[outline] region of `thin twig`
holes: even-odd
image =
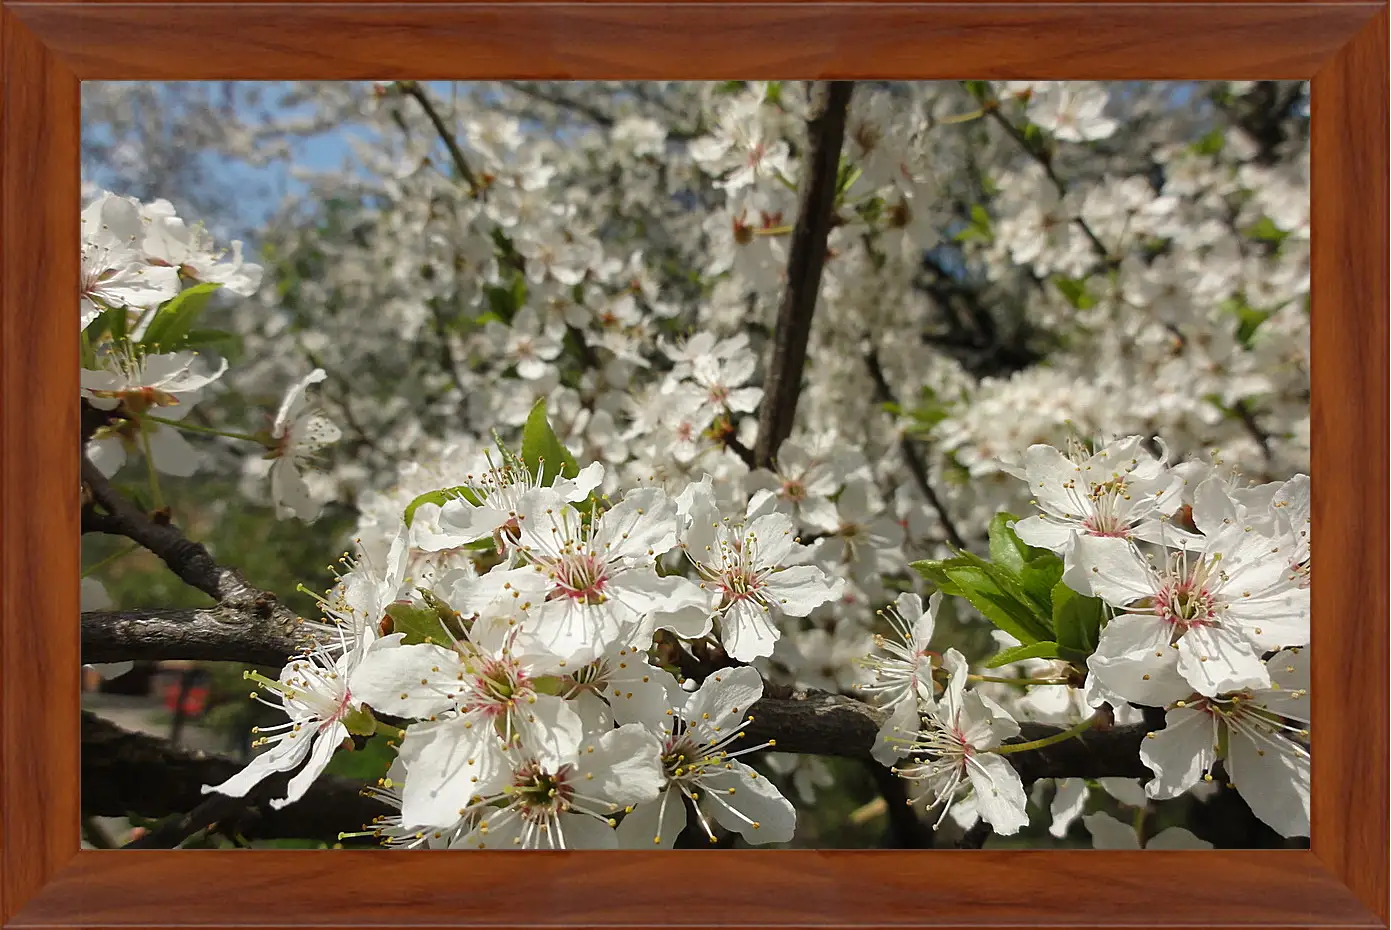
[[[944,503],[936,493],[929,480],[927,469],[912,440],[906,433],[899,433],[899,448],[917,485],[937,514],[940,522],[952,545],[959,549],[967,548],[966,542],[954,524]],[[871,347],[865,356],[871,377],[875,383],[877,400],[881,403],[898,403],[886,379],[875,348]]]
[[[1053,184],[1060,197],[1067,195],[1066,185],[1057,173],[1053,165],[1051,155],[1040,146],[1033,145],[1018,127],[999,110],[998,101],[981,99],[986,114],[1002,127],[1023,150],[1042,167],[1046,175]],[[1114,261],[1107,247],[1081,216],[1071,218],[1088,238],[1094,250],[1104,263],[1110,264]]]
[[[398,83],[402,91],[417,100],[423,110],[448,150],[458,173],[469,187],[470,195],[476,197],[481,191],[480,184],[457,141],[433,103],[423,85],[416,81],[403,81]]]

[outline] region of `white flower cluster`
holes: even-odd
[[[276,745],[217,791],[241,796],[267,774],[306,763],[280,804],[298,799],[348,733],[375,731],[374,715],[407,720],[395,765],[376,793],[401,809],[379,829],[393,846],[584,848],[641,844],[670,846],[686,823],[686,798],[706,834],[715,839],[710,819],[753,843],[784,842],[793,836],[794,810],[769,781],[737,758],[770,745],[734,746],[764,685],[757,671],[744,665],[714,672],[691,694],[652,658],[655,637],[663,631],[689,644],[714,634],[730,656],[743,662],[772,654],[780,616],[801,617],[836,596],[838,586],[806,560],[789,517],[773,509],[771,493],[736,521],[722,516],[707,479],[673,498],[658,488],[635,488],[610,508],[591,495],[603,479],[597,463],[545,486],[542,471],[499,449],[500,462],[466,485],[450,489],[443,506],[429,501],[414,507],[377,572],[364,563],[345,575],[323,604],[340,641],[290,663],[277,681],[257,678],[290,719],[265,740]],[[406,577],[411,540],[433,552],[469,550],[494,562],[481,574],[470,562],[437,572],[427,588]]]
[[[149,472],[184,477],[194,474],[205,456],[183,437],[182,430],[258,441],[266,447],[273,496],[282,513],[311,518],[319,511],[300,472],[320,449],[341,437],[341,431],[310,404],[306,390],[327,376],[317,369],[289,390],[269,431],[257,436],[244,436],[187,422],[193,406],[229,368],[225,358],[212,363],[195,348],[211,335],[193,328],[214,288],[249,298],[259,289],[263,268],[243,261],[241,241],[233,241],[230,258],[217,249],[202,226],[187,226],[166,200],[146,204],[102,191],[82,212],[81,326],[83,341],[82,397],[96,409],[110,412],[110,419],[94,432],[85,453],[104,475],[111,478],[126,462],[132,451],[142,452]]]
[[[181,431],[254,442],[246,492],[307,521],[330,499],[356,506],[360,564],[327,599],[339,644],[303,658],[267,688],[291,716],[270,764],[320,771],[344,735],[407,721],[396,765],[376,793],[402,810],[382,831],[391,844],[570,846],[670,842],[690,810],[757,843],[790,836],[792,810],[730,743],[765,682],[845,692],[866,684],[891,710],[875,756],[911,776],[937,814],[1011,833],[1027,824],[1027,796],[1007,757],[1021,745],[1017,721],[1081,728],[1103,707],[1119,726],[1139,721],[1141,706],[1168,708],[1170,725],[1144,744],[1149,786],[1101,783],[1120,803],[1201,793],[1216,766],[1264,821],[1288,836],[1307,832],[1307,731],[1299,714],[1308,623],[1307,477],[1309,438],[1307,114],[1285,113],[1275,131],[1254,137],[1228,103],[1250,88],[1211,84],[1197,107],[1176,104],[1176,89],[1074,82],[934,83],[856,87],[848,116],[831,227],[792,432],[769,462],[754,459],[806,148],[806,90],[796,82],[471,88],[430,112],[431,85],[401,84],[290,85],[307,125],[350,126],[360,171],[318,175],[260,234],[276,287],[257,290],[262,272],[156,204],[102,194],[83,215],[84,398],[108,416],[87,451],[107,475],[138,451],[155,472],[189,475],[200,459]],[[291,382],[270,427],[238,434],[188,413],[219,382],[250,395]],[[230,372],[195,319],[212,285],[248,299],[226,325],[246,355]],[[767,753],[768,768],[808,803],[830,778],[816,758]],[[1032,566],[956,565],[1005,587],[985,595],[949,575],[962,550],[994,551],[998,537]],[[674,647],[729,663],[691,694],[671,674]],[[999,675],[973,674],[967,644],[985,618],[1006,658]],[[1086,782],[1069,778],[1053,797],[1055,832],[1085,814]],[[943,605],[953,607],[953,649],[928,650]],[[1100,843],[1129,843],[1094,814],[1084,822]],[[527,451],[538,411],[549,440]],[[934,565],[929,595],[909,564]],[[997,529],[1032,499],[1038,513]],[[1075,436],[1131,437],[1083,448]],[[889,603],[887,637],[873,610]],[[1234,469],[1266,483],[1238,487]]]
[[[1259,818],[1285,837],[1309,835],[1309,479],[1302,475],[1281,483],[1237,487],[1228,475],[1198,461],[1169,466],[1162,446],[1149,452],[1142,437],[1132,435],[1091,450],[1076,446],[1066,452],[1041,444],[1029,447],[1015,472],[1027,482],[1041,513],[1014,523],[1011,532],[1042,560],[1029,566],[1042,573],[1052,557],[1061,557],[1053,597],[1056,641],[1028,650],[1016,639],[1001,657],[1036,660],[1021,684],[1036,685],[1027,697],[1013,696],[1020,716],[1064,719],[1107,706],[1112,718],[1138,719],[1137,707],[1167,708],[1165,729],[1148,734],[1139,755],[1155,776],[1144,788],[1149,799],[1173,799],[1210,780],[1220,761],[1225,777]],[[961,820],[986,819],[998,833],[1013,833],[1028,823],[1023,783],[999,754],[1022,750],[1003,743],[1020,732],[1006,694],[966,688],[969,679],[1007,683],[1010,679],[970,676],[965,658],[954,648],[940,656],[929,649],[941,596],[936,593],[925,612],[917,595],[903,595],[888,615],[898,641],[878,640],[884,652],[866,659],[876,678],[865,690],[879,694],[890,713],[875,754],[883,762],[910,757],[898,770],[906,778],[925,781],[930,807],[943,806],[939,821],[967,793],[972,802]],[[1096,600],[1095,628],[1079,639],[1064,628],[1061,599]],[[1075,787],[1055,805],[1054,817],[1065,825],[1082,811]],[[1073,667],[1043,661],[1039,658],[1068,659]],[[1039,692],[1062,692],[1063,697],[1040,699]]]

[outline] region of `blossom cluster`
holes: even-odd
[[[1284,482],[1240,487],[1224,472],[1200,461],[1169,465],[1163,448],[1134,435],[1090,449],[1078,443],[1065,452],[1044,444],[1029,446],[1014,473],[1028,484],[1040,513],[1001,527],[1001,537],[1022,543],[1025,569],[1016,576],[1026,588],[1038,577],[1053,583],[1051,612],[1041,620],[1053,638],[1014,642],[990,665],[1006,667],[1026,658],[1037,663],[1019,682],[1034,686],[1025,709],[1066,718],[1104,709],[1112,721],[1138,719],[1137,707],[1165,708],[1165,728],[1147,734],[1139,755],[1155,777],[1144,786],[1149,799],[1172,799],[1212,779],[1218,766],[1258,817],[1285,837],[1309,835],[1309,479],[1302,474]],[[968,663],[954,647],[939,655],[930,648],[940,593],[924,608],[918,595],[902,595],[889,615],[897,640],[880,639],[884,651],[868,659],[876,680],[868,686],[890,711],[875,752],[882,761],[910,758],[897,769],[906,778],[923,781],[930,809],[941,806],[944,819],[954,802],[970,796],[962,821],[984,818],[998,833],[1013,833],[1029,822],[1021,779],[998,755],[1026,748],[1004,742],[1021,731],[1010,711],[983,689],[968,689]],[[971,587],[945,563],[922,563],[925,575],[976,604],[987,586]],[[1039,707],[1037,692],[1065,687],[1072,693]]]
[[[1273,130],[1255,134],[1239,116],[1248,85],[1212,85],[1204,107],[1174,107],[1170,90],[1068,81],[857,86],[849,108],[827,250],[792,433],[766,461],[754,455],[807,148],[806,89],[792,82],[468,89],[430,111],[431,85],[397,84],[291,85],[291,103],[314,108],[284,135],[349,124],[359,170],[313,177],[260,232],[266,273],[175,217],[173,207],[97,192],[83,215],[83,398],[108,416],[86,451],[108,477],[139,454],[150,472],[188,476],[207,461],[190,442],[246,443],[244,493],[284,517],[313,521],[328,501],[356,509],[356,565],[324,599],[324,644],[257,689],[290,717],[246,772],[217,789],[242,794],[266,774],[303,765],[286,799],[301,797],[346,737],[391,739],[396,761],[373,793],[400,812],[374,828],[391,845],[589,847],[670,842],[687,825],[767,844],[792,837],[792,803],[811,804],[832,779],[823,761],[739,737],[766,683],[877,697],[887,717],[873,755],[908,779],[935,817],[1015,833],[1037,814],[1009,758],[1033,747],[1026,728],[1045,723],[1071,739],[1099,722],[1139,726],[1143,707],[1165,708],[1168,721],[1141,749],[1153,781],[1100,780],[1107,797],[1129,807],[1207,791],[1219,775],[1281,834],[1307,834],[1308,450],[1308,167],[1297,93]],[[1121,837],[1081,777],[1054,784],[1054,835],[1080,819],[1101,845],[1202,843],[1183,835]],[[289,385],[265,426],[219,420],[221,388],[260,395],[267,385]],[[215,290],[242,298],[220,334],[195,322]],[[246,130],[226,144],[244,155],[268,134]],[[228,337],[246,349],[235,366],[216,357]]]

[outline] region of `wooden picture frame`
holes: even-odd
[[[950,3],[600,3],[30,2],[0,3],[0,205],[0,375],[4,408],[0,420],[0,695],[0,923],[4,928],[137,926],[658,925],[1387,927],[1388,923],[1388,545],[1387,6],[1384,2]],[[1322,560],[1313,589],[1313,828],[1310,850],[1118,853],[963,851],[926,858],[911,852],[707,851],[445,855],[380,851],[134,852],[79,851],[79,549],[77,357],[70,320],[78,273],[79,81],[278,78],[334,79],[447,78],[1204,78],[1312,79],[1312,213],[1313,533]]]

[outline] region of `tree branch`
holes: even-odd
[[[445,145],[460,176],[469,187],[471,195],[476,197],[482,188],[453,134],[445,124],[443,119],[423,86],[418,81],[402,81],[397,83],[403,92],[416,99]]]
[[[284,632],[295,630],[301,623],[300,619],[280,604],[274,595],[251,586],[238,571],[218,566],[204,546],[186,538],[180,530],[168,522],[153,519],[117,492],[84,454],[82,462],[82,480],[93,504],[83,508],[83,532],[99,532],[124,536],[159,556],[179,578],[218,601],[221,606],[278,626]]]
[[[222,606],[208,609],[89,612],[83,615],[83,659],[88,662],[157,659],[223,660],[275,666],[283,665],[296,648],[296,642],[269,626],[271,618],[259,619]],[[777,751],[869,759],[886,712],[845,695],[767,684],[764,698],[748,710],[754,721],[744,727],[744,742],[752,745],[775,739]],[[1044,777],[1148,777],[1149,771],[1139,760],[1139,747],[1145,733],[1163,726],[1161,717],[1142,725],[1091,730],[1078,737],[1035,750],[1011,754],[1009,760],[1027,783]],[[1016,741],[1035,740],[1061,732],[1057,727],[1026,723]],[[265,642],[254,627],[258,624],[277,638]]]
[[[313,645],[314,639],[297,619],[287,622],[288,611],[259,612],[224,603],[206,608],[178,609],[140,609],[89,611],[82,614],[82,661],[89,664],[132,660],[149,661],[178,660],[211,661],[236,661],[252,665],[279,667],[304,648]]]
[[[273,775],[242,799],[201,794],[203,784],[219,784],[245,767],[233,759],[177,749],[158,738],[127,731],[90,712],[82,712],[81,807],[85,816],[159,816],[189,813],[157,831],[157,838],[138,842],[142,847],[166,842],[170,847],[215,822],[256,838],[293,837],[336,841],[340,832],[360,829],[390,809],[360,794],[360,783],[327,775],[317,779],[302,799],[277,811],[266,802],[271,797],[282,796],[290,773]]]
[[[899,434],[899,448],[919,489],[937,513],[940,522],[951,543],[958,549],[965,549],[967,544],[955,526],[944,504],[930,484],[927,468],[912,441],[906,434]],[[871,346],[866,357],[867,365],[876,387],[876,393],[878,401],[897,403],[879,361],[876,349]]]
[[[803,161],[797,218],[791,236],[786,286],[778,317],[760,411],[759,428],[754,450],[755,463],[760,467],[770,467],[781,444],[791,432],[800,391],[812,317],[817,302],[835,201],[841,150],[853,81],[818,82],[812,90],[808,131],[808,149]]]

